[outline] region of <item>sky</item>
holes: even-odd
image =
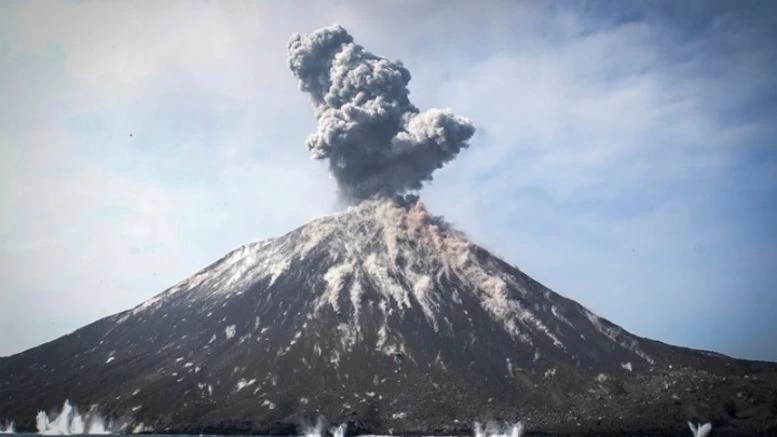
[[[140,2],[93,1],[3,1],[0,8],[0,356],[12,355],[146,300],[242,244],[279,235],[340,208],[326,164],[310,159],[304,143],[316,125],[308,96],[299,91],[285,59],[290,35],[340,23],[372,53],[402,61],[412,74],[411,98],[418,108],[448,108],[471,119],[478,129],[468,149],[439,171],[420,194],[425,204],[475,241],[549,287],[636,334],[674,344],[717,351],[737,357],[777,361],[777,31],[777,8],[772,1],[712,2],[568,2],[472,1]]]

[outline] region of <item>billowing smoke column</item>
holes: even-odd
[[[393,62],[372,54],[353,42],[353,38],[343,27],[336,25],[307,34],[292,35],[288,48],[289,68],[299,80],[300,89],[310,94],[316,113],[318,128],[306,143],[315,159],[328,159],[330,170],[337,181],[342,197],[353,202],[376,195],[390,195],[420,189],[423,182],[431,179],[434,171],[455,157],[476,131],[471,121],[448,110],[432,109],[421,113],[409,100],[407,86],[411,78],[410,73],[399,61]]]

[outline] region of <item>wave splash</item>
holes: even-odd
[[[493,422],[488,422],[484,428],[482,424],[478,422],[475,422],[474,427],[474,437],[522,437],[524,432],[524,427],[523,422],[519,421],[511,425],[507,423],[500,424]]]
[[[325,429],[326,425],[323,417],[319,417],[315,425],[305,427],[302,437],[326,437]],[[329,429],[329,433],[333,437],[345,437],[347,429],[347,424],[343,423],[338,426]]]
[[[345,437],[347,429],[347,425],[344,423],[335,428],[332,428],[330,431],[333,437]]]
[[[15,432],[15,425],[14,421],[4,423],[0,423],[0,434],[14,434]]]
[[[318,417],[316,424],[313,426],[308,426],[304,428],[304,433],[302,437],[322,437],[324,431],[325,425],[323,417]]]
[[[110,427],[106,425],[102,417],[96,412],[92,410],[83,415],[80,414],[75,406],[71,405],[68,400],[65,400],[61,412],[58,414],[47,415],[44,411],[39,411],[36,417],[36,426],[39,434],[44,435],[59,435],[112,434]]]

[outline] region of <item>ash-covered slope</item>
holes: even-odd
[[[282,237],[246,245],[134,309],[101,320],[57,340],[0,361],[0,419],[15,419],[19,429],[33,429],[36,410],[55,408],[67,398],[79,406],[97,405],[103,414],[130,423],[128,430],[195,432],[294,432],[294,427],[321,414],[333,421],[351,421],[365,432],[449,432],[467,429],[474,420],[523,418],[531,428],[552,431],[684,431],[684,419],[713,419],[719,427],[734,426],[742,432],[774,430],[777,411],[777,365],[742,361],[711,353],[684,349],[637,337],[548,289],[476,245],[438,219],[429,216],[420,202],[370,199],[336,216],[321,218]]]

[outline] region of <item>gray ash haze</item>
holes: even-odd
[[[318,122],[317,131],[308,138],[307,145],[314,159],[328,160],[331,173],[337,181],[342,199],[354,201],[377,195],[387,195],[420,189],[424,181],[431,180],[433,172],[455,157],[468,143],[475,131],[472,122],[445,109],[432,109],[422,112],[410,102],[408,84],[412,76],[400,61],[392,61],[373,54],[354,42],[353,38],[342,26],[334,25],[306,34],[293,34],[288,47],[288,60],[290,69],[299,80],[300,89],[310,94]]]

